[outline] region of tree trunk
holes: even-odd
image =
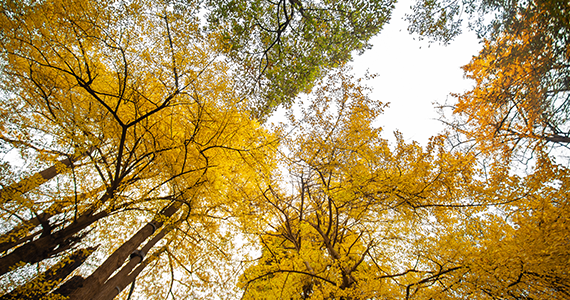
[[[109,299],[109,300],[113,299],[125,288],[130,284],[132,284],[140,273],[145,267],[158,258],[159,254],[163,251],[158,251],[145,260],[131,273],[118,279],[115,283],[116,283],[115,287],[110,290],[110,293],[106,294],[106,298],[99,298],[102,299]]]
[[[39,218],[34,218],[14,228],[0,237],[0,254],[10,249],[26,242],[32,240],[36,237],[41,234],[41,230],[30,235],[29,232],[40,224]]]
[[[102,286],[113,273],[122,266],[131,253],[133,253],[141,243],[142,243],[158,229],[162,226],[165,220],[171,217],[177,212],[181,205],[180,202],[174,202],[167,207],[149,223],[147,224],[126,242],[113,252],[110,257],[87,278],[85,280],[83,286],[72,293],[69,299],[75,299],[79,300],[90,299],[100,291]]]
[[[93,300],[111,300],[125,287],[132,281],[130,275],[131,271],[141,262],[143,261],[144,257],[152,248],[160,240],[173,228],[167,227],[149,241],[143,248],[132,253],[129,261],[118,273],[107,281],[100,290],[102,291],[96,296],[91,299]]]
[[[63,251],[68,249],[80,238],[75,235],[96,221],[106,216],[109,212],[103,211],[96,214],[87,213],[65,228],[57,232],[43,236],[33,241],[27,243],[17,248],[9,254],[0,259],[0,275],[5,274],[21,262],[28,263],[34,263],[43,260]]]
[[[79,275],[75,275],[77,276],[74,276],[68,280],[53,292],[55,294],[60,295],[66,297],[68,297],[72,292],[81,287],[83,287],[83,283],[85,279],[81,276]]]
[[[16,183],[0,189],[0,204],[6,203],[30,191],[31,190],[36,188],[58,175],[62,173],[66,169],[72,167],[76,161],[90,154],[94,149],[93,147],[86,152],[80,155],[77,155],[61,160],[50,167],[33,175],[23,179]],[[65,168],[61,168],[62,164]]]
[[[90,248],[77,250],[67,257],[47,270],[42,274],[38,276],[29,282],[0,297],[0,300],[32,299],[40,299],[48,293],[78,267],[93,253],[96,247],[88,247]]]
[[[50,207],[35,217],[21,223],[8,232],[0,236],[0,253],[8,250],[23,243],[33,239],[44,232],[41,230],[31,235],[28,233],[41,224],[49,227],[48,219],[55,215],[62,213],[65,208],[76,203],[76,196],[69,196],[71,197],[66,197],[61,201],[54,202]],[[82,201],[89,196],[98,192],[102,189],[95,189],[95,190],[77,195],[78,201]]]

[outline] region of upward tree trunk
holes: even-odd
[[[75,162],[91,153],[95,148],[91,147],[87,152],[61,160],[50,167],[31,176],[23,179],[18,182],[0,189],[0,205],[9,202],[38,187],[61,173],[66,169],[72,167]],[[34,218],[23,222],[8,232],[0,236],[0,252],[4,252],[10,249],[33,239],[38,235],[44,232],[38,232],[32,235],[28,235],[29,231],[41,224],[49,228],[48,220],[52,216],[61,211],[64,206],[61,202],[52,204],[49,208]],[[2,264],[0,261],[0,271],[2,268]],[[1,271],[0,273],[4,275],[5,271]]]
[[[129,274],[127,274],[118,279],[115,283],[115,287],[110,290],[108,294],[105,295],[105,298],[94,298],[91,300],[100,299],[104,299],[111,300],[115,298],[120,292],[130,284],[132,284],[140,273],[143,271],[146,266],[158,258],[159,254],[163,251],[158,251],[158,252],[153,254],[153,255],[146,259],[139,265],[137,267],[134,271]]]
[[[0,236],[0,253],[4,252],[25,242],[32,240],[37,236],[44,233],[44,230],[39,230],[33,234],[28,233],[41,224],[45,226],[49,227],[49,218],[55,215],[62,213],[65,208],[76,203],[76,196],[65,197],[62,201],[54,202],[50,207],[35,217],[21,223],[8,232]],[[82,201],[90,195],[92,195],[100,191],[102,189],[97,189],[77,196],[78,202]]]
[[[47,294],[73,271],[83,263],[96,248],[97,247],[88,247],[90,248],[77,250],[67,257],[47,270],[42,274],[38,276],[29,282],[0,297],[0,300],[32,299],[40,299]]]
[[[114,272],[122,266],[125,261],[139,246],[142,243],[158,229],[164,224],[164,221],[171,217],[177,212],[181,205],[180,202],[174,202],[164,209],[162,213],[158,214],[151,222],[147,224],[132,237],[118,248],[113,254],[87,278],[83,281],[83,286],[73,292],[69,295],[69,299],[71,300],[78,299],[76,300],[92,299],[94,295],[101,291],[103,285]]]
[[[79,239],[75,235],[87,227],[108,214],[105,210],[96,214],[87,213],[78,218],[77,220],[65,228],[57,232],[48,234],[37,239],[29,242],[17,248],[9,254],[0,259],[0,275],[7,273],[14,267],[21,262],[28,263],[35,263],[68,249]]]
[[[162,239],[172,228],[169,226],[165,228],[148,242],[143,248],[132,253],[128,263],[124,265],[118,273],[107,281],[101,289],[101,292],[96,296],[91,299],[93,300],[112,300],[127,286],[133,281],[136,276],[132,276],[131,272],[138,264],[142,262],[145,257],[156,243]],[[141,269],[140,265],[137,269],[139,269],[137,274],[144,269],[144,265]],[[155,255],[159,255],[159,250]]]
[[[50,167],[33,175],[23,179],[18,182],[0,189],[0,203],[6,203],[38,187],[61,173],[66,169],[72,167],[75,162],[91,153],[94,149],[93,147],[86,152],[80,155],[77,155],[61,160]]]

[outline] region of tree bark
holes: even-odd
[[[90,248],[77,250],[70,255],[29,282],[0,297],[0,300],[33,299],[40,299],[50,292],[52,288],[56,286],[77,268],[95,251],[96,247],[88,247]]]
[[[162,239],[172,228],[167,227],[154,237],[140,250],[133,252],[130,256],[129,262],[114,276],[107,281],[103,286],[100,293],[96,296],[91,299],[93,300],[111,300],[125,287],[132,281],[130,275],[131,271],[141,262],[143,261],[144,257],[158,241]]]
[[[54,202],[50,207],[35,217],[21,223],[8,232],[0,236],[0,253],[8,250],[23,243],[33,239],[38,235],[43,234],[43,229],[31,235],[27,234],[41,224],[46,224],[49,228],[48,220],[53,216],[62,213],[65,208],[75,203],[75,196],[70,196],[61,201]],[[97,189],[79,195],[76,197],[82,201],[90,195],[94,194],[101,189]]]
[[[143,227],[138,232],[111,254],[104,263],[95,270],[89,277],[85,279],[83,286],[70,294],[70,300],[76,299],[79,300],[90,299],[99,292],[102,286],[113,273],[122,266],[131,253],[133,253],[138,247],[141,244],[159,228],[163,225],[165,220],[171,217],[177,212],[181,205],[180,202],[174,202],[167,207],[150,222]]]
[[[67,297],[75,290],[83,286],[83,283],[85,279],[81,276],[80,275],[76,275],[71,278],[54,291],[54,294],[57,294],[62,296]]]
[[[26,193],[33,189],[34,189],[58,175],[62,173],[66,169],[72,167],[75,162],[91,153],[95,149],[92,147],[85,153],[66,158],[61,160],[50,167],[43,170],[33,175],[23,179],[18,182],[0,189],[0,203],[6,203],[21,195]],[[62,164],[66,168],[60,168]]]
[[[106,216],[108,212],[102,211],[96,214],[88,213],[83,215],[74,222],[65,228],[52,234],[48,234],[25,244],[17,248],[9,254],[0,259],[0,275],[5,274],[21,262],[28,263],[34,263],[50,257],[65,250],[69,249],[79,238],[75,235],[96,221]]]
[[[158,258],[159,254],[163,251],[159,251],[145,260],[131,273],[118,279],[114,288],[111,289],[109,294],[106,295],[107,298],[100,298],[103,299],[109,299],[109,300],[113,299],[125,288],[130,284],[132,284],[140,273],[145,267]]]

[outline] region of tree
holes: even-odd
[[[238,182],[232,174],[238,171],[245,181],[256,175],[251,165],[268,162],[259,149],[271,142],[256,120],[250,118],[228,73],[227,64],[215,60],[219,52],[197,28],[198,20],[186,18],[182,13],[193,7],[174,8],[166,3],[119,2],[115,3],[46,1],[41,3],[3,2],[2,24],[3,86],[7,100],[2,103],[2,139],[6,145],[20,150],[28,168],[34,170],[53,165],[34,177],[24,173],[13,176],[22,179],[17,183],[5,183],[2,192],[2,219],[20,230],[9,230],[2,238],[3,254],[0,258],[0,271],[16,281],[3,288],[5,292],[26,295],[35,291],[27,289],[33,284],[15,288],[30,271],[25,264],[38,264],[38,270],[49,268],[62,256],[83,244],[99,246],[98,255],[110,254],[110,262],[84,281],[79,276],[56,293],[76,295],[81,281],[85,290],[100,287],[146,239],[161,236],[173,243],[187,243],[189,226],[193,231],[189,238],[196,240],[194,250],[199,253],[203,243],[200,239],[213,241],[222,236],[217,231],[217,222],[207,219],[222,217],[218,209],[224,202],[217,198],[226,185]],[[145,223],[165,208],[164,218],[174,218],[174,224],[185,222],[191,224],[164,232],[154,232],[161,220]],[[121,246],[130,235],[141,227],[139,233]],[[60,273],[57,282],[63,281],[69,273]],[[49,280],[39,275],[34,281]],[[182,257],[187,251],[177,250]],[[220,192],[211,193],[215,186]],[[158,257],[159,252],[148,257]]]
[[[438,41],[448,42],[461,32],[462,14],[467,15],[470,20],[470,28],[477,31],[484,45],[480,53],[464,68],[466,76],[476,81],[476,87],[463,95],[456,95],[460,102],[454,107],[455,119],[450,122],[455,129],[475,140],[487,150],[501,148],[508,152],[518,145],[532,148],[557,145],[565,146],[569,142],[567,129],[568,115],[568,79],[570,58],[567,52],[570,20],[568,16],[569,7],[567,1],[548,0],[518,2],[514,1],[428,1],[418,2],[414,8],[414,14],[409,16],[410,31]]]
[[[452,131],[473,140],[471,144],[488,154],[494,155],[494,164],[505,164],[507,177],[516,172],[512,160],[529,149],[533,155],[522,163],[527,175],[511,182],[508,186],[518,186],[522,188],[511,204],[494,208],[492,212],[459,226],[458,235],[441,241],[428,240],[439,249],[444,249],[447,254],[437,259],[465,266],[463,272],[453,274],[448,288],[457,294],[467,294],[474,298],[509,299],[539,299],[568,298],[569,292],[567,273],[564,269],[568,255],[568,230],[566,186],[568,170],[560,160],[562,156],[553,155],[550,151],[557,146],[568,147],[568,75],[570,58],[568,54],[569,9],[567,1],[528,1],[524,2],[463,2],[464,8],[472,12],[490,9],[500,15],[487,27],[480,27],[484,40],[484,48],[464,69],[468,78],[474,79],[476,84],[472,90],[457,96],[458,100],[450,123]],[[454,16],[445,14],[450,9],[461,12],[457,3],[445,8],[438,2],[430,2],[442,11],[440,23],[431,23],[431,29],[424,32],[428,35],[445,35],[444,24],[451,24]],[[452,241],[463,245],[449,247]]]
[[[567,15],[562,13],[570,8],[567,3],[547,2],[537,4],[517,16],[510,28],[494,40],[485,42],[484,50],[464,68],[468,77],[475,80],[476,84],[474,89],[458,97],[459,101],[454,112],[461,118],[456,124],[458,128],[488,148],[496,148],[511,149],[518,145],[532,148],[556,145],[566,146],[570,141],[570,134],[567,129],[568,119],[568,75],[570,71],[570,57],[566,50],[568,46],[569,19]]]
[[[391,0],[307,1],[291,0],[242,2],[231,0],[205,2],[209,10],[208,18],[211,30],[219,34],[219,41],[232,61],[237,61],[238,65],[234,70],[241,83],[257,92],[256,98],[253,102],[255,115],[261,117],[275,110],[281,102],[290,105],[297,94],[310,91],[315,80],[323,76],[327,70],[343,65],[351,59],[354,50],[361,52],[370,47],[369,39],[378,33],[390,17],[395,1]]]
[[[400,136],[392,151],[380,134],[382,130],[371,125],[381,112],[383,105],[368,98],[366,89],[342,72],[330,75],[329,81],[322,82],[302,116],[297,132],[286,138],[285,160],[295,186],[291,192],[283,191],[277,178],[261,195],[254,206],[260,210],[261,221],[244,229],[257,237],[261,247],[261,256],[250,264],[240,279],[245,298],[348,299],[393,298],[399,299],[424,298],[461,298],[469,294],[456,287],[461,276],[470,270],[469,253],[449,257],[451,251],[467,244],[470,251],[474,246],[463,235],[462,226],[484,226],[485,216],[494,217],[489,207],[508,207],[509,203],[518,202],[527,189],[501,166],[496,166],[486,178],[472,154],[446,149],[443,136],[434,138],[425,150],[415,143],[406,144]]]

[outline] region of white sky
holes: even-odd
[[[366,82],[373,90],[372,98],[390,104],[378,121],[378,125],[384,127],[383,137],[393,142],[394,138],[393,131],[399,130],[407,142],[416,141],[422,145],[426,145],[430,137],[440,132],[443,128],[442,123],[437,120],[438,116],[434,103],[455,102],[449,93],[460,93],[470,89],[474,83],[470,80],[464,79],[462,66],[468,63],[474,55],[478,53],[481,47],[474,33],[466,30],[446,47],[435,43],[430,43],[426,40],[421,41],[407,32],[408,23],[403,19],[406,13],[411,13],[412,0],[402,0],[397,3],[390,22],[381,30],[380,34],[371,40],[373,47],[362,55],[355,55],[352,64],[357,77],[363,77],[368,68],[369,73],[379,75],[373,80]],[[277,123],[284,121],[284,109],[279,109],[268,121]]]
[[[373,98],[391,103],[379,120],[379,125],[384,128],[384,137],[393,140],[393,131],[397,129],[402,132],[406,141],[416,140],[424,146],[430,137],[436,134],[443,129],[442,124],[437,120],[438,116],[433,102],[443,103],[450,93],[458,93],[469,89],[473,85],[472,81],[464,79],[461,67],[469,62],[473,55],[477,54],[481,48],[474,34],[466,30],[448,46],[442,46],[436,43],[429,44],[427,40],[421,41],[407,33],[407,23],[403,18],[405,14],[410,12],[412,1],[404,0],[397,3],[390,23],[386,25],[379,35],[372,39],[373,49],[366,51],[362,56],[355,56],[353,64],[354,70],[358,76],[363,76],[367,68],[372,73],[380,74],[373,80],[367,83],[374,88]],[[448,101],[454,101],[450,95]]]

